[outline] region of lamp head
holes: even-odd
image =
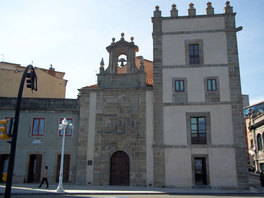
[[[62,121],[62,125],[65,126],[69,125],[68,124],[68,122],[65,117]]]
[[[74,127],[72,123],[69,124],[70,129],[74,129]]]

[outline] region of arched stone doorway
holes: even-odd
[[[110,171],[110,185],[121,185],[125,186],[129,185],[129,176],[130,168],[129,157],[125,152],[121,151],[117,151],[111,156]]]

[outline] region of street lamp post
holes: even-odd
[[[62,124],[59,124],[59,130],[62,130],[63,134],[62,144],[61,159],[60,167],[59,182],[58,186],[56,190],[56,191],[60,193],[64,192],[63,185],[62,186],[63,178],[63,171],[64,155],[64,149],[65,139],[65,135],[66,129],[68,125],[68,122],[65,117],[62,121]],[[69,126],[72,130],[73,128],[73,126],[70,122]]]

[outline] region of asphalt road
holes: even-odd
[[[246,197],[259,198],[263,198],[263,195],[236,195],[238,196],[230,195],[232,196],[224,195],[63,195],[53,194],[55,195],[49,194],[51,195],[12,195],[11,198],[215,198],[226,197],[231,198]]]

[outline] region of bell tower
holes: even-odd
[[[98,76],[98,87],[101,88],[138,88],[146,86],[146,74],[144,71],[144,65],[141,65],[140,69],[137,68],[135,64],[136,52],[138,52],[138,46],[134,44],[134,39],[132,36],[130,42],[125,41],[124,34],[122,32],[120,41],[115,42],[115,38],[112,39],[111,45],[105,48],[109,54],[109,63],[108,67],[104,70],[104,63],[103,58],[101,62],[100,73],[96,75]],[[119,72],[119,70],[122,71],[123,72]],[[121,56],[126,56],[124,57]]]

